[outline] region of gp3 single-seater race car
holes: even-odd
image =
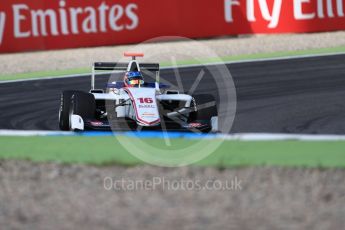
[[[177,90],[171,90],[167,85],[159,83],[160,79],[159,64],[155,63],[139,63],[135,57],[143,57],[143,53],[125,53],[124,55],[133,59],[127,63],[95,62],[92,68],[91,83],[91,89],[89,92],[77,91],[63,91],[61,95],[61,102],[59,112],[59,126],[61,130],[72,130],[76,131],[89,130],[114,130],[118,131],[127,130],[157,130],[180,131],[207,132],[218,132],[218,117],[216,101],[212,95],[208,94],[189,95],[181,93]],[[95,83],[96,71],[125,71],[124,81],[111,82],[107,84],[105,89],[95,89]],[[145,81],[142,74],[145,70],[155,74],[155,82],[150,83]]]

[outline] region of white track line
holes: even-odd
[[[181,137],[188,139],[204,138],[209,139],[233,140],[246,141],[284,141],[288,140],[309,141],[345,141],[345,135],[320,135],[298,134],[284,134],[262,133],[254,133],[232,134],[214,134],[202,136],[198,135],[194,136],[187,132],[185,136],[181,132]],[[81,134],[83,133],[78,134],[73,132],[59,131],[53,131],[19,130],[0,130],[0,136],[19,136],[23,137],[32,136],[73,136]],[[114,136],[119,135],[128,135],[125,133],[114,133]],[[132,137],[134,135],[129,135]]]
[[[180,68],[197,67],[202,65],[209,66],[225,64],[225,65],[232,64],[248,63],[253,62],[257,62],[274,61],[287,60],[296,59],[300,59],[316,57],[333,56],[344,55],[345,53],[345,52],[340,52],[342,53],[332,53],[316,54],[296,55],[280,57],[264,58],[250,59],[234,61],[224,62],[215,62],[199,64],[181,65],[170,67],[164,67],[160,69],[162,69],[167,68],[165,69],[176,68]]]
[[[345,139],[345,135],[325,135],[321,134],[319,135],[313,134],[315,135],[307,134],[284,134],[262,133],[244,133],[242,134],[218,135],[218,138],[226,140],[230,140],[251,141],[285,141],[289,140],[308,141],[344,141]]]
[[[331,56],[344,55],[345,53],[343,52],[341,53],[332,53],[318,54],[296,55],[283,57],[265,58],[251,59],[235,61],[225,62],[218,62],[198,64],[183,65],[173,66],[161,67],[160,69],[164,70],[165,69],[182,68],[197,67],[202,65],[207,66],[211,66],[225,64],[223,65],[234,64],[244,63],[255,62],[276,61],[282,60],[299,59],[316,57]],[[78,74],[65,75],[57,76],[50,76],[38,78],[20,79],[16,80],[12,80],[0,81],[0,84],[23,82],[31,81],[44,80],[60,79],[67,78],[84,77],[92,75],[91,74],[91,70],[90,73]],[[103,72],[101,73],[96,73],[96,75],[110,74],[113,72]]]
[[[73,132],[59,131],[53,131],[29,130],[0,130],[0,136],[61,136],[65,135],[68,136],[73,136],[74,134]]]

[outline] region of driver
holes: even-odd
[[[127,71],[124,78],[124,83],[126,87],[139,87],[143,85],[144,84],[144,80],[142,74],[138,71]]]

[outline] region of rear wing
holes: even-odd
[[[124,63],[118,62],[120,63],[106,62],[95,62],[92,69],[97,70],[121,71],[125,71],[127,70],[130,63]],[[140,70],[155,71],[159,71],[159,67],[160,68],[158,63],[139,63],[139,66]]]
[[[92,67],[91,86],[91,90],[95,90],[95,71],[127,71],[135,69],[133,68],[139,68],[136,66],[139,65],[140,71],[143,71],[149,71],[156,72],[156,82],[159,82],[159,73],[160,67],[158,63],[139,63],[139,64],[135,61],[132,61],[128,63],[120,62],[117,63],[113,62],[95,62]],[[138,69],[133,71],[138,71],[139,71]]]

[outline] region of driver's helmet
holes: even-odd
[[[126,87],[138,87],[143,85],[144,84],[144,80],[142,74],[138,71],[127,71],[125,75],[124,82]]]

